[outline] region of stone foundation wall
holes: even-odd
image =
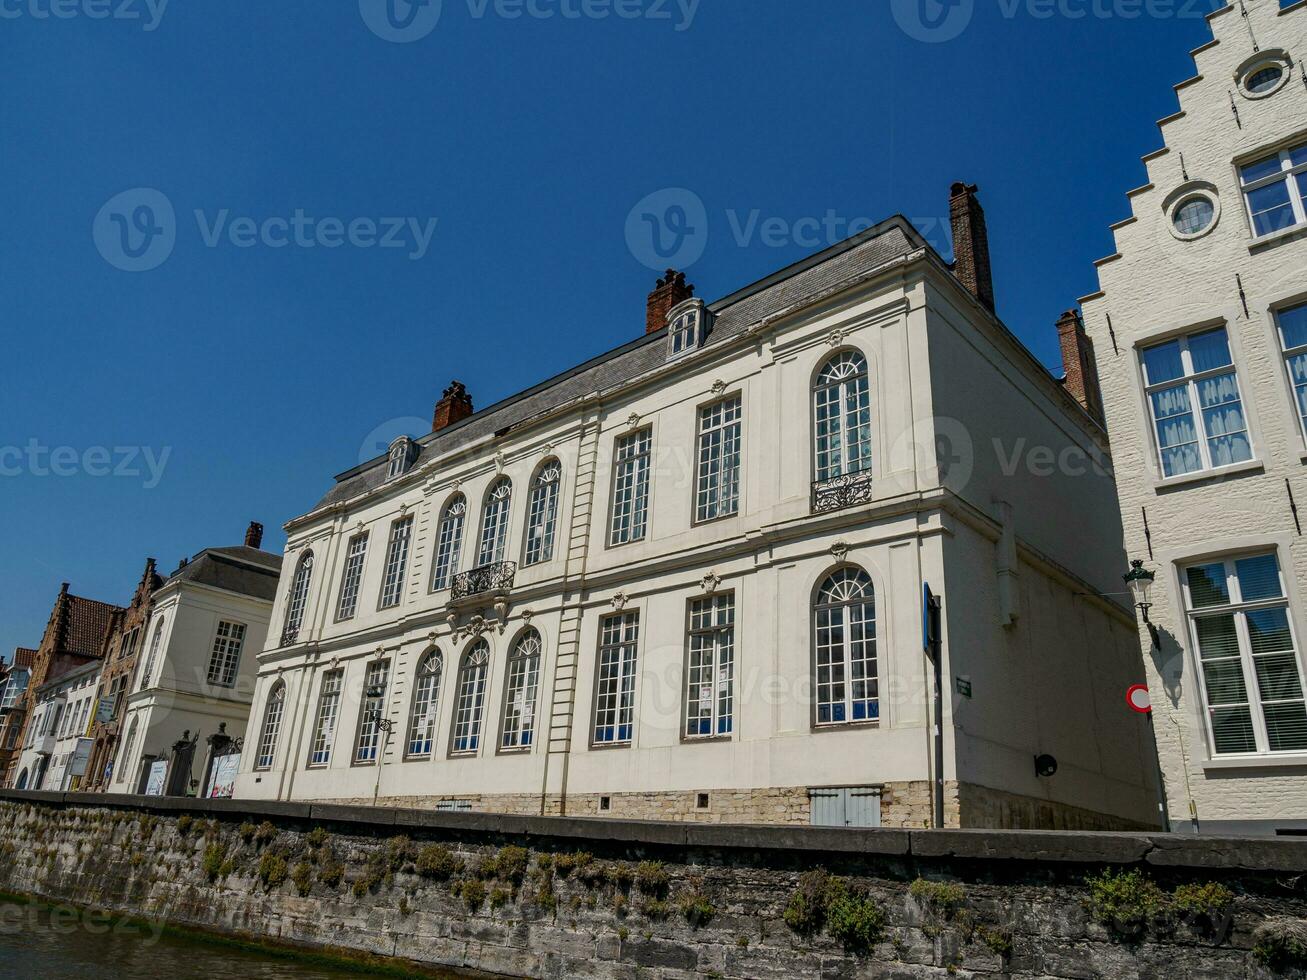
[[[557,797],[547,800],[545,816],[588,816],[632,820],[656,820],[716,824],[810,826],[813,815],[808,787],[707,791],[707,807],[700,807],[700,792],[663,792],[572,795],[567,798],[565,814]],[[945,786],[945,822],[949,828],[1096,831],[1152,830],[1117,817],[1061,804],[950,781]],[[471,795],[456,797],[387,797],[378,801],[382,806],[431,810],[458,806],[477,812],[530,816],[542,815],[540,794]],[[922,830],[932,824],[931,784],[926,781],[890,783],[882,786],[881,827]],[[373,800],[357,798],[326,801],[343,805],[371,805]]]
[[[945,978],[949,977],[1134,978],[1169,976],[1208,980],[1307,975],[1295,965],[1271,971],[1251,950],[1272,922],[1307,929],[1307,842],[1120,835],[743,827],[382,810],[338,806],[0,792],[0,891],[316,949],[364,951],[422,965],[527,977],[586,977],[598,980],[829,977]],[[1137,870],[1164,896],[1191,885],[1229,889],[1230,906],[1210,920],[1174,911],[1143,924],[1093,915],[1087,878],[1110,868]],[[840,893],[855,899],[815,931],[799,931],[788,917],[814,868],[839,876]]]

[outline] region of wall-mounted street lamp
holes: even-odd
[[[1133,560],[1131,571],[1124,576],[1124,580],[1129,587],[1134,598],[1136,607],[1140,610],[1143,623],[1148,626],[1155,650],[1160,651],[1162,647],[1160,632],[1157,626],[1152,623],[1149,616],[1151,605],[1151,590],[1156,578],[1155,573],[1144,568],[1143,560]]]
[[[374,807],[379,799],[379,789],[384,761],[391,734],[395,727],[395,722],[388,718],[384,717],[384,707],[383,703],[386,692],[385,688],[379,684],[365,689],[365,698],[375,706],[372,711],[371,721],[376,725],[378,731],[384,734],[377,760],[377,774],[374,786]]]

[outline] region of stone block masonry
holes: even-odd
[[[1307,919],[1307,841],[1077,833],[815,829],[519,816],[299,804],[0,791],[0,891],[317,950],[365,951],[417,964],[521,977],[686,978],[895,977],[1210,978],[1306,976],[1270,939]]]

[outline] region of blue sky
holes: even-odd
[[[0,653],[38,642],[61,581],[83,596],[125,603],[148,555],[170,572],[184,554],[239,542],[250,519],[269,526],[265,547],[282,548],[281,523],[307,510],[366,447],[421,424],[452,377],[465,381],[481,407],[638,335],[659,256],[626,236],[628,216],[647,195],[673,188],[672,204],[688,201],[690,279],[713,300],[808,254],[855,222],[904,213],[947,255],[947,187],[957,178],[979,183],[989,218],[999,312],[1049,368],[1059,369],[1053,320],[1096,284],[1091,262],[1113,250],[1108,225],[1126,215],[1125,191],[1144,182],[1140,156],[1161,145],[1154,123],[1177,106],[1171,86],[1193,74],[1188,51],[1210,38],[1202,17],[1212,0],[1137,1],[953,0],[954,10],[930,0],[532,0],[446,0],[437,7],[384,9],[388,0],[172,0],[56,0],[66,17],[49,16],[52,0],[0,0],[0,58],[7,67],[0,122],[5,178],[0,184],[0,315],[7,363],[0,397]],[[916,3],[943,25],[931,35]]]

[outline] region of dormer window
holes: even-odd
[[[679,305],[668,314],[668,358],[674,359],[700,347],[706,338],[707,330],[707,312],[702,301],[697,299],[690,299]]]
[[[415,445],[409,437],[401,437],[391,444],[388,458],[387,481],[392,480],[404,474],[408,469],[415,455]]]

